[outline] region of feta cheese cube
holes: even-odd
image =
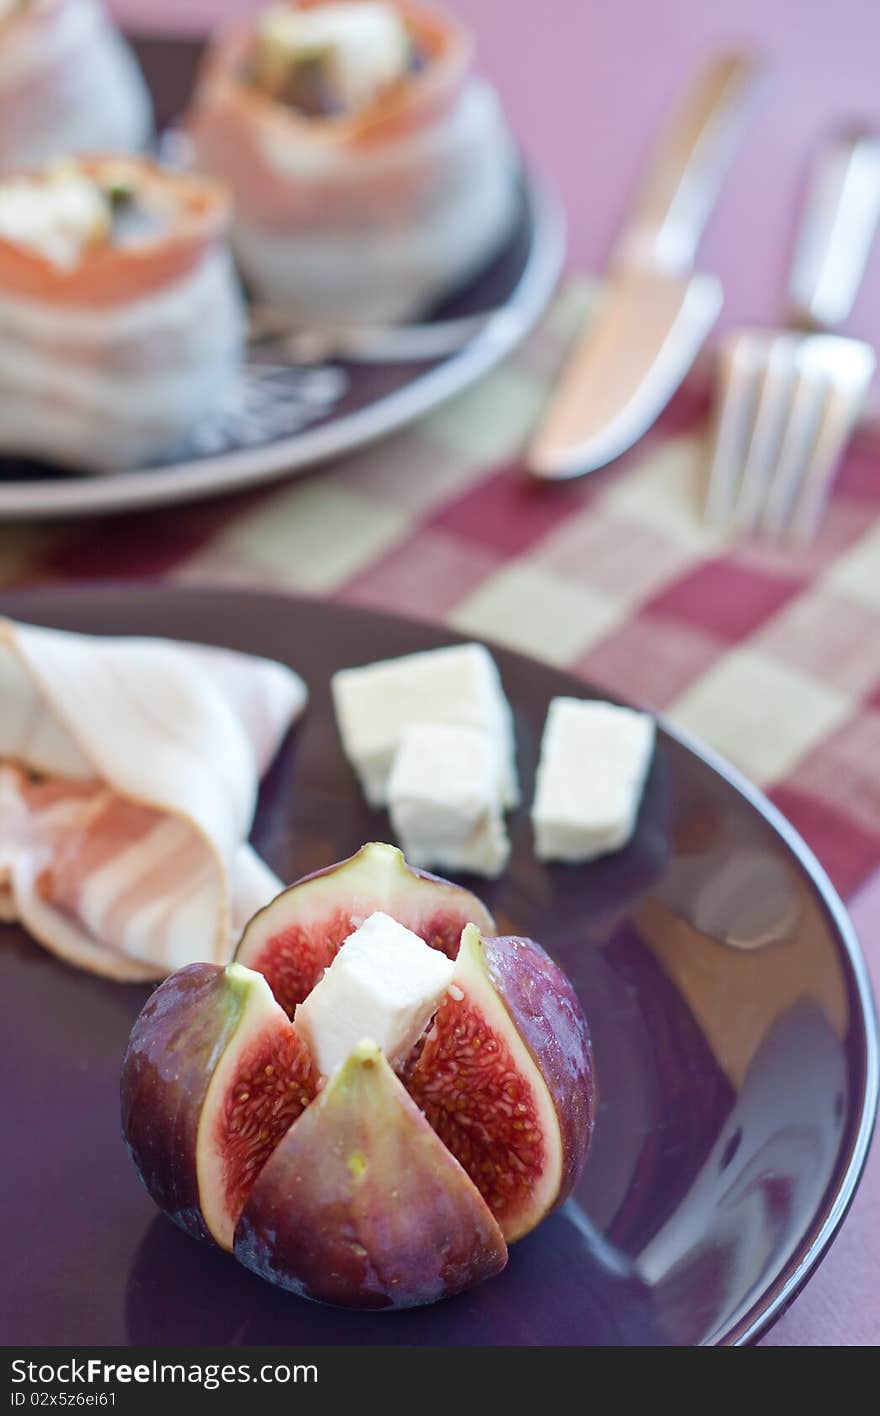
[[[407,729],[395,756],[388,784],[388,803],[393,829],[408,860],[415,865],[470,871],[493,878],[502,872],[510,851],[500,798],[496,752],[489,736],[478,728],[440,724],[423,724]]]
[[[321,1074],[329,1075],[344,1062],[357,1044],[367,1038],[379,1046],[393,1067],[403,1063],[428,1024],[452,978],[454,963],[385,913],[376,911],[345,941],[328,969],[307,998],[296,1009],[294,1023],[310,1048]]]
[[[519,799],[512,715],[493,659],[485,647],[476,643],[417,653],[335,673],[331,684],[338,725],[345,752],[359,776],[366,798],[375,807],[387,802],[387,783],[394,756],[407,729],[425,723],[462,725],[481,729],[489,736],[495,752],[500,795],[505,807],[515,806]]]
[[[649,715],[603,702],[560,697],[550,703],[542,743],[532,815],[536,854],[543,860],[585,861],[622,848],[632,836],[653,751],[655,731],[653,719]]]

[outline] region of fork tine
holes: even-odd
[[[876,358],[870,346],[859,341],[842,339],[833,341],[836,347],[828,350],[829,393],[799,492],[793,505],[789,528],[793,538],[807,544],[815,535],[829,498],[838,464],[863,407],[876,364]]]
[[[788,420],[796,380],[797,362],[797,343],[790,337],[782,333],[763,345],[763,367],[759,375],[760,385],[752,432],[733,515],[733,524],[742,531],[753,530],[763,510],[778,458]]]
[[[726,524],[732,516],[740,474],[745,460],[752,428],[758,388],[756,376],[759,365],[755,339],[748,331],[731,333],[723,342],[719,352],[717,371],[716,413],[712,437],[707,491],[703,518],[708,525],[719,526]]]
[[[808,194],[791,281],[792,302],[800,332],[746,331],[730,338],[731,353],[722,368],[721,397],[706,514],[713,521],[729,518],[740,531],[789,532],[803,542],[814,535],[829,496],[835,468],[862,406],[876,362],[871,346],[820,331],[829,323],[839,322],[850,310],[880,218],[880,135],[857,132],[839,136],[822,150]],[[750,432],[746,432],[746,409],[751,413]]]
[[[713,526],[729,521],[743,532],[759,529],[770,536],[790,535],[803,543],[814,536],[828,499],[835,469],[863,406],[876,362],[873,350],[862,342],[830,335],[768,334],[746,330],[729,336],[723,344],[718,369],[719,390],[704,517]]]
[[[769,537],[781,537],[786,530],[792,511],[805,478],[810,458],[814,450],[830,390],[827,379],[808,359],[801,360],[792,394],[788,419],[783,434],[778,460],[758,528]]]

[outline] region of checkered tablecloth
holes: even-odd
[[[0,528],[0,585],[154,577],[180,583],[222,583],[301,591],[442,622],[554,662],[612,691],[658,709],[727,755],[768,792],[806,837],[849,902],[877,983],[880,977],[880,444],[866,436],[850,450],[828,518],[814,547],[798,556],[730,543],[701,524],[698,513],[707,409],[705,397],[685,389],[652,433],[621,463],[572,485],[537,486],[521,470],[518,455],[589,302],[587,288],[570,284],[518,356],[466,394],[395,438],[297,480],[211,504],[83,524]],[[879,1342],[875,1278],[880,1257],[880,1147],[875,1147],[853,1214],[817,1278],[766,1340],[772,1343]]]
[[[518,453],[590,298],[585,286],[569,285],[543,324],[514,359],[463,396],[394,438],[286,484],[207,505],[65,527],[11,527],[0,530],[0,584],[154,576],[190,583],[220,582],[296,590],[439,621],[545,659],[663,712],[730,758],[769,793],[810,842],[844,896],[871,884],[880,897],[880,446],[864,439],[848,455],[826,523],[814,547],[800,554],[732,544],[700,523],[698,508],[705,430],[705,399],[684,391],[654,431],[620,464],[571,485],[537,486],[518,467]]]

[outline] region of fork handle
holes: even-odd
[[[812,170],[789,279],[788,299],[791,315],[798,326],[816,330],[830,329],[845,320],[852,308],[880,218],[880,135],[860,131],[831,138],[821,149]]]
[[[734,50],[719,52],[701,69],[665,134],[643,180],[633,212],[614,253],[616,264],[650,265],[678,275],[691,269],[702,232],[746,123],[760,62],[752,51]]]

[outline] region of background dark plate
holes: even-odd
[[[270,346],[254,346],[228,407],[197,426],[188,441],[156,466],[90,476],[15,457],[0,455],[0,516],[4,519],[95,514],[182,502],[260,484],[352,450],[406,424],[461,391],[501,361],[519,344],[549,303],[561,271],[565,247],[564,221],[553,199],[523,171],[514,226],[504,246],[479,273],[425,316],[427,321],[504,312],[453,354],[420,362],[361,364],[339,360],[307,367],[284,364]],[[134,45],[153,97],[160,132],[184,113],[190,98],[203,43],[192,38],[135,38]]]
[[[865,1156],[877,1097],[877,1044],[864,968],[843,908],[814,859],[772,807],[720,765],[662,731],[635,839],[624,852],[588,867],[546,867],[533,858],[527,813],[514,815],[511,869],[483,892],[503,929],[534,935],[561,961],[579,991],[592,1027],[601,1097],[595,1140],[575,1198],[514,1250],[502,1276],[447,1303],[397,1314],[360,1315],[313,1305],[265,1285],[225,1256],[194,1243],[157,1213],[136,1178],[119,1135],[117,1079],[128,1030],[149,990],[101,981],[60,964],[12,926],[0,927],[0,987],[8,1021],[2,1035],[5,1260],[0,1281],[7,1344],[345,1343],[462,1344],[732,1343],[752,1340],[778,1315],[826,1249],[852,1197]],[[307,715],[283,748],[263,788],[253,839],[287,880],[349,854],[369,838],[388,838],[386,818],[366,808],[339,748],[327,691],[333,669],[448,642],[453,636],[413,623],[301,599],[159,589],[40,592],[6,597],[0,608],[25,620],[96,632],[153,633],[228,645],[287,661],[304,675],[313,693]],[[525,799],[529,800],[547,700],[556,693],[585,693],[582,682],[500,650],[497,658],[515,711]]]

